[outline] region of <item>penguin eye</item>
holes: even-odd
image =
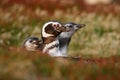
[[[66,27],[72,27],[72,25],[71,24],[67,24]]]
[[[61,25],[57,23],[53,23],[53,27],[60,27]]]
[[[70,25],[71,29],[73,26],[74,25]]]
[[[34,41],[32,40],[29,41],[30,43]]]
[[[53,24],[54,27],[58,27],[58,24]]]

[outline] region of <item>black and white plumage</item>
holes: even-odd
[[[67,57],[67,51],[72,35],[78,30],[83,27],[85,27],[85,25],[83,24],[78,24],[71,22],[65,24],[64,26],[58,22],[53,21],[49,22],[48,22],[43,25],[42,32],[42,41],[39,41],[39,44],[29,43],[31,38],[27,39],[25,43],[26,44],[28,45],[25,46],[27,50],[29,50],[33,51],[38,50],[38,49],[44,53],[47,53],[51,56],[60,56]],[[34,39],[38,41],[40,39]],[[32,47],[34,48],[31,48]]]
[[[62,54],[67,56],[67,52],[68,46],[71,40],[72,35],[78,30],[81,28],[85,27],[85,24],[78,24],[71,22],[67,23],[63,26],[68,28],[71,30],[67,32],[62,32],[59,36],[58,38],[60,46],[59,44],[59,47],[60,51]]]
[[[50,55],[51,56],[57,56],[55,57],[62,56],[66,56],[62,54],[59,50],[59,46],[58,35],[62,32],[69,31],[69,28],[65,27],[63,27],[63,25],[61,23],[53,21],[50,22],[48,22],[43,25],[42,30],[42,43],[41,44],[37,44],[37,45],[30,42],[31,38],[27,39],[24,44],[24,46],[25,46],[27,50],[29,50],[33,51],[37,49],[38,50],[42,51],[42,53],[46,53]],[[39,39],[38,40],[39,42]]]
[[[65,32],[70,30],[66,27],[63,27],[63,25],[61,23],[53,21],[47,23],[43,26],[42,31],[42,37],[44,48],[43,49],[43,53],[47,53],[51,56],[66,56],[62,54],[59,50],[59,45],[58,36],[61,32]]]
[[[38,49],[40,42],[39,38],[35,37],[30,37],[28,38],[24,41],[23,46],[26,50],[31,51],[36,51]]]

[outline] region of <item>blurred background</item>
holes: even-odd
[[[47,59],[48,61],[39,56],[39,54],[28,55],[29,52],[23,51],[22,53],[21,47],[22,43],[27,37],[32,36],[36,36],[40,38],[41,38],[41,29],[43,24],[48,21],[52,20],[56,20],[63,23],[72,22],[78,23],[82,23],[86,24],[86,27],[81,29],[74,34],[71,41],[68,51],[69,56],[93,58],[104,57],[119,56],[120,54],[120,0],[0,0],[0,59],[1,57],[0,64],[0,76],[4,76],[0,78],[2,80],[9,80],[7,79],[16,80],[41,80],[40,75],[46,76],[41,79],[46,80],[47,80],[46,75],[50,77],[52,75],[56,76],[63,80],[70,79],[71,80],[77,80],[79,79],[79,75],[82,75],[81,76],[80,80],[89,79],[93,80],[92,76],[87,76],[87,78],[85,78],[87,74],[90,75],[90,73],[93,77],[96,73],[100,72],[100,79],[106,80],[110,78],[109,80],[113,80],[113,79],[117,80],[120,77],[116,75],[119,72],[113,73],[119,69],[120,71],[120,67],[114,70],[110,68],[105,68],[105,72],[103,68],[103,73],[98,70],[99,68],[93,65],[86,69],[85,66],[81,66],[80,72],[81,71],[85,73],[85,74],[75,72],[77,74],[73,74],[75,69],[80,69],[78,68],[72,69],[72,70],[67,67],[63,68],[62,69],[62,74],[55,66],[55,70],[51,74],[51,70],[54,65],[48,64],[49,63],[49,59]],[[108,73],[108,77],[102,77],[104,73],[107,73]],[[69,79],[67,73],[71,71],[69,76],[71,76]],[[41,67],[42,61],[44,61],[44,66]],[[115,76],[111,78],[110,76],[114,74]],[[109,70],[113,70],[114,71],[109,73],[109,71]],[[89,71],[84,71],[81,69],[85,69]],[[90,71],[94,71],[92,72],[93,74],[92,75]],[[17,69],[19,71],[17,71],[13,69]],[[63,77],[63,74],[67,76]],[[92,70],[95,68],[95,71]],[[20,77],[23,76],[24,74],[24,77]],[[114,64],[117,65],[119,64]],[[21,65],[23,66],[18,66]],[[53,80],[54,76],[52,79]]]

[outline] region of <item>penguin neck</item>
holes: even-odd
[[[71,38],[59,38],[60,47],[63,48],[61,47],[68,46],[69,45]]]
[[[51,37],[42,37],[43,43],[44,44],[48,44],[56,40],[58,38],[54,36],[49,36]]]
[[[62,54],[67,55],[67,52],[68,46],[70,42],[71,38],[59,38],[59,49]]]

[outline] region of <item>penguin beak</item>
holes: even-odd
[[[77,26],[78,28],[82,28],[86,26],[85,24],[78,24]]]

